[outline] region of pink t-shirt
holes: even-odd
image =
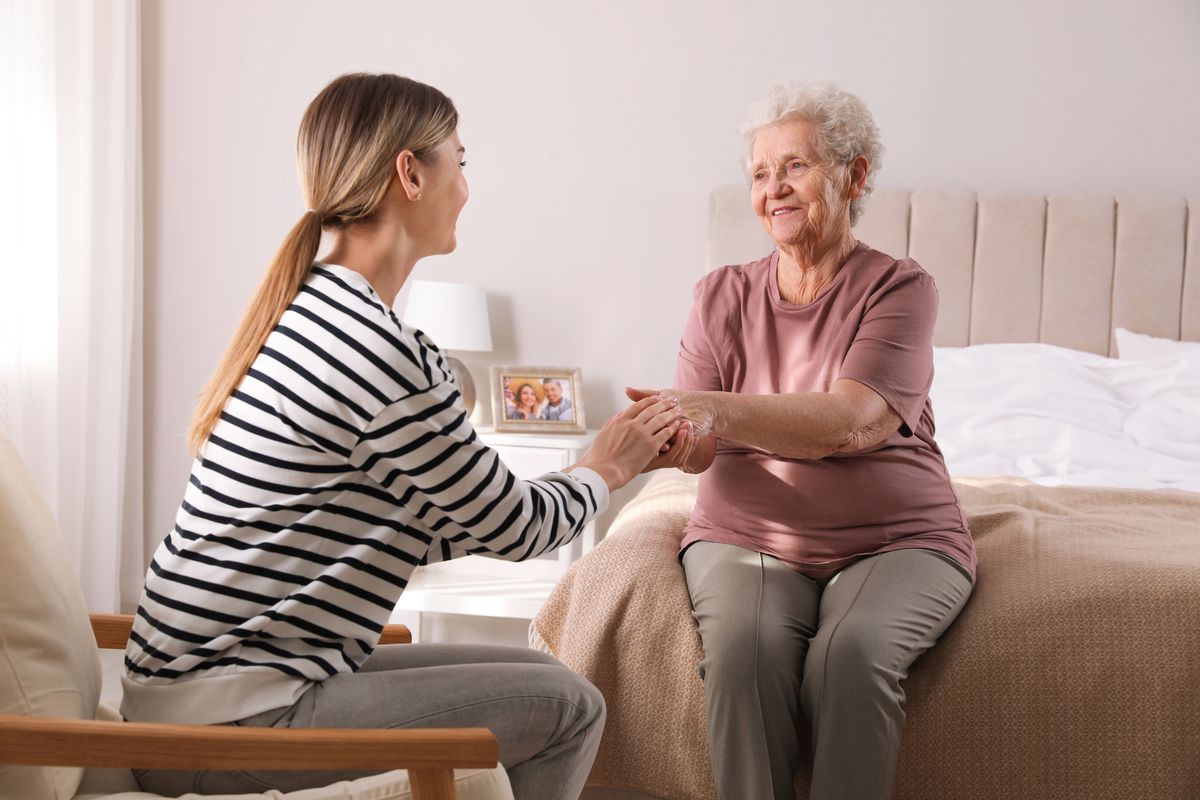
[[[728,543],[775,556],[806,575],[823,579],[865,556],[898,549],[926,548],[946,555],[975,577],[975,549],[934,436],[934,420],[928,393],[933,378],[932,335],[939,300],[933,278],[911,259],[897,260],[859,243],[834,278],[809,305],[795,305],[780,298],[777,279],[778,252],[747,265],[723,267],[707,275],[696,285],[693,306],[681,341],[674,388],[759,394],[826,392],[838,378],[850,378],[876,390],[903,420],[900,429],[878,445],[858,452],[807,460],[782,457],[731,441],[718,440],[714,463],[700,478],[698,500],[684,534],[681,550],[698,540]]]

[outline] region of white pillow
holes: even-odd
[[[1117,326],[1115,333],[1118,357],[1123,360],[1141,360],[1183,355],[1200,359],[1200,342],[1179,341],[1137,333]]]
[[[1124,486],[1131,488],[1177,488],[1200,492],[1200,369],[1191,369],[1184,358],[1125,361],[1043,344],[1000,344],[955,348],[935,348],[935,375],[931,395],[936,424],[936,437],[952,476],[1015,475],[1048,485]]]

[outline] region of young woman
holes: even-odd
[[[654,398],[636,403],[609,421],[579,464],[530,482],[517,479],[473,431],[448,368],[433,341],[397,319],[390,306],[419,258],[454,250],[456,220],[468,196],[455,107],[440,91],[400,76],[355,74],[333,80],[308,107],[300,127],[297,152],[307,210],[285,240],[201,399],[189,434],[195,460],[177,520],[152,559],[126,658],[122,714],[129,720],[287,727],[486,727],[494,731],[517,798],[577,798],[598,747],[604,716],[603,698],[590,684],[547,656],[525,649],[478,646],[414,645],[375,648],[376,639],[416,566],[485,551],[513,561],[532,557],[570,541],[607,504],[608,494],[640,471],[681,426],[672,403]],[[163,794],[293,790],[355,776],[342,774],[140,771],[142,788]],[[323,230],[332,234],[334,246],[322,263],[314,263]]]
[[[517,390],[513,405],[508,411],[508,419],[536,420],[543,418],[540,399],[534,385],[529,383],[522,383]]]

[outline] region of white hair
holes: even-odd
[[[851,202],[850,221],[853,225],[860,217],[867,198],[874,188],[874,179],[881,165],[884,150],[877,127],[869,110],[859,97],[830,82],[780,83],[753,105],[749,119],[740,131],[746,142],[745,167],[749,172],[755,138],[761,128],[785,120],[801,120],[813,125],[815,132],[813,146],[819,158],[830,165],[848,164],[860,155],[867,157],[868,169],[862,194]]]

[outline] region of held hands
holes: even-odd
[[[695,437],[699,439],[714,433],[715,413],[704,392],[684,391],[671,389],[653,390],[639,389],[627,387],[626,394],[631,400],[638,401],[650,397],[654,397],[677,402],[679,411],[691,424]]]
[[[623,487],[655,457],[680,430],[683,421],[677,409],[677,403],[652,396],[647,396],[610,418],[597,435],[591,447],[577,465],[593,469],[605,480],[611,491]]]
[[[677,407],[685,418],[676,435],[660,449],[659,453],[642,471],[647,472],[663,468],[676,468],[686,473],[702,472],[711,461],[711,456],[696,460],[696,448],[701,439],[712,431],[712,412],[702,403],[699,393],[664,390],[657,392],[626,387],[626,394],[633,401],[641,402],[649,398],[660,398],[677,402]]]

